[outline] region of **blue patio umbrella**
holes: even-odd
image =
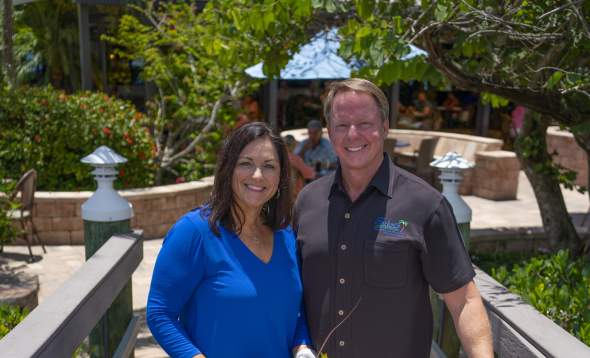
[[[362,67],[358,61],[347,62],[337,54],[340,44],[340,38],[335,27],[333,29],[319,32],[292,57],[287,64],[280,72],[280,79],[287,80],[339,79],[350,78],[351,72]],[[252,77],[262,79],[267,78],[263,72],[263,61],[246,69],[246,73]],[[407,60],[419,56],[426,56],[426,52],[410,44],[410,52],[402,57],[402,60]]]
[[[337,54],[340,44],[340,38],[335,27],[329,30],[319,32],[312,38],[310,42],[302,46],[298,52],[294,54],[287,64],[280,72],[279,78],[283,80],[331,80],[350,78],[351,72],[360,68],[361,64],[357,61],[347,62]],[[268,98],[267,99],[269,104],[267,117],[273,128],[277,129],[277,80],[272,80],[269,84]],[[245,71],[250,77],[263,79],[267,77],[263,72],[263,61],[246,69]],[[402,57],[402,60],[407,60],[417,56],[427,56],[426,52],[410,44],[410,52]]]

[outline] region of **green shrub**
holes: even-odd
[[[100,93],[83,92],[73,95],[67,95],[50,87],[35,88],[0,89],[0,162],[10,177],[16,179],[28,169],[35,168],[38,173],[38,190],[93,190],[95,186],[90,167],[79,162],[84,157],[101,145],[106,145],[128,159],[127,163],[120,166],[120,180],[116,182],[117,188],[138,187],[151,185],[154,170],[153,155],[155,148],[150,134],[146,127],[146,118],[127,102],[109,97]]]
[[[28,315],[29,310],[25,308],[21,308],[17,306],[4,305],[0,305],[0,339],[6,335]]]
[[[15,202],[8,199],[9,195],[12,193],[14,186],[15,182],[5,182],[0,180],[0,246],[6,244],[11,243],[12,241],[19,233],[12,221],[11,221],[7,215],[7,211],[10,210],[17,209],[19,204]],[[4,176],[0,168],[0,179],[3,178]]]
[[[527,301],[539,311],[554,321],[586,344],[590,346],[590,262],[585,258],[572,259],[567,251],[562,250],[550,256],[544,256],[534,257],[527,261],[509,268],[503,265],[491,269],[491,275],[500,282]]]

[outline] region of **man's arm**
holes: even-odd
[[[493,353],[492,336],[488,317],[479,292],[474,282],[470,281],[469,283],[454,291],[442,295],[445,302],[452,316],[455,327],[464,349],[468,356],[472,358],[493,358]]]

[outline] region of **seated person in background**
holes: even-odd
[[[308,122],[307,128],[308,130],[308,139],[303,140],[294,151],[294,153],[301,157],[306,164],[315,168],[316,178],[327,174],[336,168],[337,158],[330,142],[326,139],[322,137],[322,126],[320,121],[315,119]]]
[[[518,103],[511,112],[512,125],[511,132],[511,136],[514,138],[518,137],[521,133],[526,113],[526,108]]]
[[[433,108],[431,103],[427,99],[426,94],[422,89],[418,93],[417,97],[414,101],[413,105],[405,109],[405,113],[400,119],[400,124],[404,127],[420,129],[431,129],[432,127]]]
[[[453,122],[457,121],[462,110],[460,102],[456,95],[452,92],[448,92],[446,97],[443,102],[441,112],[442,110],[442,115],[446,123],[448,128],[452,128],[454,126]]]
[[[288,151],[289,161],[291,165],[291,171],[292,195],[294,200],[301,189],[302,189],[306,182],[315,179],[316,174],[314,168],[306,164],[305,163],[302,158],[295,154],[293,152],[297,144],[295,139],[292,135],[288,135],[284,137],[284,138]]]

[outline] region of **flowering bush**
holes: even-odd
[[[104,94],[84,92],[72,95],[67,95],[50,87],[36,88],[0,89],[0,162],[9,177],[16,179],[28,169],[35,168],[38,173],[38,190],[76,190],[93,189],[95,185],[88,165],[80,163],[81,159],[92,152],[101,145],[106,145],[128,159],[128,162],[120,166],[120,179],[115,183],[118,188],[147,186],[151,184],[154,170],[153,158],[155,151],[155,146],[146,125],[147,119],[130,104],[124,101],[108,97]]]

